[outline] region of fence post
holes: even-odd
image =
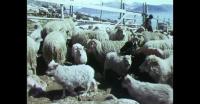
[[[60,4],[61,8],[61,19],[64,19],[64,5],[62,4]]]

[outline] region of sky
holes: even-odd
[[[130,3],[137,2],[141,3],[146,2],[148,4],[158,5],[163,4],[169,4],[173,5],[173,0],[123,0],[125,2],[129,4]],[[109,2],[116,2],[114,1],[119,2],[122,0],[75,0],[73,1],[76,2],[88,4],[100,4],[102,2],[106,3]]]

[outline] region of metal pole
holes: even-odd
[[[122,0],[121,0],[120,7],[121,10],[122,8]],[[122,13],[120,13],[120,20],[122,16]]]
[[[159,16],[157,16],[157,27],[156,27],[158,31],[158,22]]]
[[[142,23],[144,23],[145,19],[145,6],[143,2],[143,6],[142,10],[143,8],[142,17]]]
[[[122,8],[124,11],[125,8],[125,4],[123,3]],[[123,25],[125,25],[125,19],[123,17]],[[125,15],[125,13],[122,14]]]
[[[146,11],[145,9],[146,13],[147,15],[148,13],[148,6],[145,1],[145,7]]]
[[[72,7],[72,18],[73,16],[73,5]]]
[[[64,19],[64,13],[63,8],[64,10],[64,5],[63,4],[59,4],[61,5],[61,18]]]
[[[102,15],[102,11],[101,9],[100,16],[100,23],[101,21]],[[102,5],[103,7],[103,3],[102,1]]]

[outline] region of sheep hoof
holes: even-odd
[[[63,99],[67,96],[63,95],[62,94],[61,99]]]
[[[79,96],[89,96],[89,94],[85,93],[84,93]]]

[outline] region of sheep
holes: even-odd
[[[173,55],[173,50],[169,49],[163,50],[159,49],[155,49],[159,52],[160,56],[161,54],[160,58],[165,59],[169,57],[171,55]],[[153,47],[152,49],[154,49]]]
[[[72,34],[75,28],[74,24],[71,18],[67,19],[63,20],[65,21],[51,21],[46,24],[43,29],[41,33],[41,35],[44,41],[45,38],[50,32],[55,31],[59,31],[64,33],[64,37],[66,40],[72,38],[70,37],[74,34]]]
[[[105,41],[101,41],[101,42],[95,39],[89,39],[87,43],[88,43],[86,49],[88,50],[86,50],[88,57],[88,64],[95,68],[96,70],[97,71],[101,73],[102,74],[103,74],[104,64],[106,56],[107,53],[111,52],[115,52],[119,53],[120,49],[125,43],[125,41],[111,41],[109,40]]]
[[[143,33],[142,31],[143,38],[144,36],[144,41],[145,43],[151,40],[161,40],[168,39],[167,36],[163,35],[165,34],[153,32],[144,31]]]
[[[37,51],[38,51],[40,46],[40,42],[44,40],[42,39],[41,35],[42,27],[40,23],[37,22],[34,27],[35,30],[30,34],[30,36],[36,43]]]
[[[74,35],[71,37],[70,44],[67,46],[72,47],[73,44],[79,43],[85,47],[87,46],[87,42],[89,38],[88,35],[84,35],[83,33],[83,35],[79,34],[78,35]]]
[[[131,96],[131,97],[137,101],[142,104],[173,104],[173,90],[169,85],[163,84],[158,84],[146,82],[142,82],[138,80],[136,80],[129,75],[126,75],[123,81],[122,82],[122,87],[126,88]]]
[[[151,56],[146,57],[145,61],[141,64],[139,68],[140,68],[140,71],[144,72],[148,72],[148,73],[156,82],[160,83],[171,84],[169,85],[173,86],[172,83],[173,85],[173,80],[169,79],[173,77],[173,55],[170,55],[168,58],[164,59],[161,58],[154,55],[149,55]],[[171,80],[172,82],[169,81]]]
[[[90,39],[89,41],[88,39],[87,47],[87,51],[89,54],[93,54],[97,57],[99,61],[103,61],[103,64],[107,53],[110,52],[114,51],[115,52],[119,53],[120,52],[120,48],[125,44],[125,41],[109,41],[111,40],[105,41],[101,41],[101,42],[95,39]]]
[[[39,7],[39,14],[43,16],[48,16],[50,14],[47,8],[43,7]]]
[[[165,40],[154,40],[146,42],[143,47],[148,48],[157,48],[163,50],[169,49],[173,50],[173,40],[171,39],[167,39]]]
[[[86,52],[84,48],[84,46],[80,45],[82,44],[77,43],[73,45],[72,48],[72,53],[71,51],[72,55],[72,56],[74,59],[75,64],[86,64],[87,62],[87,56]]]
[[[147,56],[151,55],[155,55],[159,57],[164,59],[167,56],[166,53],[159,49],[150,48],[146,48],[142,47],[137,49],[136,50],[132,44],[129,47],[127,46],[122,47],[122,49],[120,51],[121,54],[126,55],[132,55],[132,63],[128,73],[134,73],[134,75],[136,75],[140,81],[141,80],[151,82],[156,82],[148,75],[149,74],[145,72],[141,72],[139,68],[139,67],[145,60]]]
[[[27,36],[27,71],[28,73],[26,74],[32,74],[30,73],[36,74],[37,60],[36,59],[37,55],[37,51],[36,42],[29,36]],[[30,72],[30,70],[33,70],[33,72]]]
[[[164,59],[167,58],[172,54],[173,54],[173,50],[169,49],[162,50],[158,48],[150,48],[140,47],[138,41],[139,40],[133,40],[131,41],[127,41],[124,46],[120,49],[120,53],[124,55],[138,55],[136,54],[141,53],[145,54],[145,56],[154,54],[159,57]]]
[[[35,15],[39,14],[39,8],[38,7],[34,7],[30,5],[27,5],[27,12]]]
[[[46,91],[47,85],[46,83],[37,76],[35,75],[31,75],[27,76],[27,92],[28,92],[32,89],[38,89],[39,90]]]
[[[86,35],[90,38],[88,39],[96,39],[100,41],[107,40],[109,40],[109,37],[106,31],[98,29],[94,29],[96,30],[83,30],[77,33],[79,34],[76,35]]]
[[[71,39],[71,44],[70,46],[76,43],[79,43],[85,47],[87,46],[87,41],[90,39],[96,39],[100,41],[110,40],[109,39],[109,37],[107,33],[105,32],[107,31],[97,29],[95,30],[85,30],[79,29],[75,31],[76,35],[73,35]]]
[[[109,36],[105,30],[96,29],[94,30],[93,30],[92,34],[96,34],[94,36],[89,39],[95,39],[96,39],[100,41],[102,41],[109,40]],[[89,35],[89,37],[90,37],[90,36]],[[95,38],[93,38],[93,37],[94,37]]]
[[[124,31],[126,30],[121,27],[117,27],[113,30],[109,31],[107,31],[109,35],[109,40],[122,40],[127,41],[128,39],[128,37],[126,33],[128,33]]]
[[[53,60],[48,64],[47,76],[48,75],[53,75],[57,83],[59,83],[63,88],[63,97],[65,97],[65,89],[69,91],[71,93],[69,94],[75,95],[76,93],[74,91],[75,88],[80,87],[86,88],[86,90],[83,94],[83,95],[88,93],[87,92],[91,89],[90,88],[92,84],[94,86],[94,90],[96,93],[97,89],[97,85],[96,82],[94,78],[94,70],[91,66],[83,64],[80,65],[64,66],[57,63]]]
[[[47,64],[53,59],[57,62],[61,64],[65,64],[64,63],[66,59],[67,52],[66,41],[64,38],[63,33],[57,31],[53,31],[55,32],[52,32],[48,35],[47,36],[44,41],[42,49],[42,53],[45,60]]]
[[[104,65],[104,79],[106,75],[106,71],[108,70],[112,70],[118,74],[120,76],[124,76],[128,71],[130,67],[132,62],[131,59],[131,55],[121,55],[116,52],[111,52],[107,53]]]
[[[123,45],[125,46],[121,47],[120,52],[121,54],[125,54],[128,55],[126,54],[133,55],[136,50],[139,49],[138,40],[130,40],[132,41],[128,41]]]
[[[136,33],[141,33],[145,31],[145,28],[142,26],[138,28],[135,32]]]

